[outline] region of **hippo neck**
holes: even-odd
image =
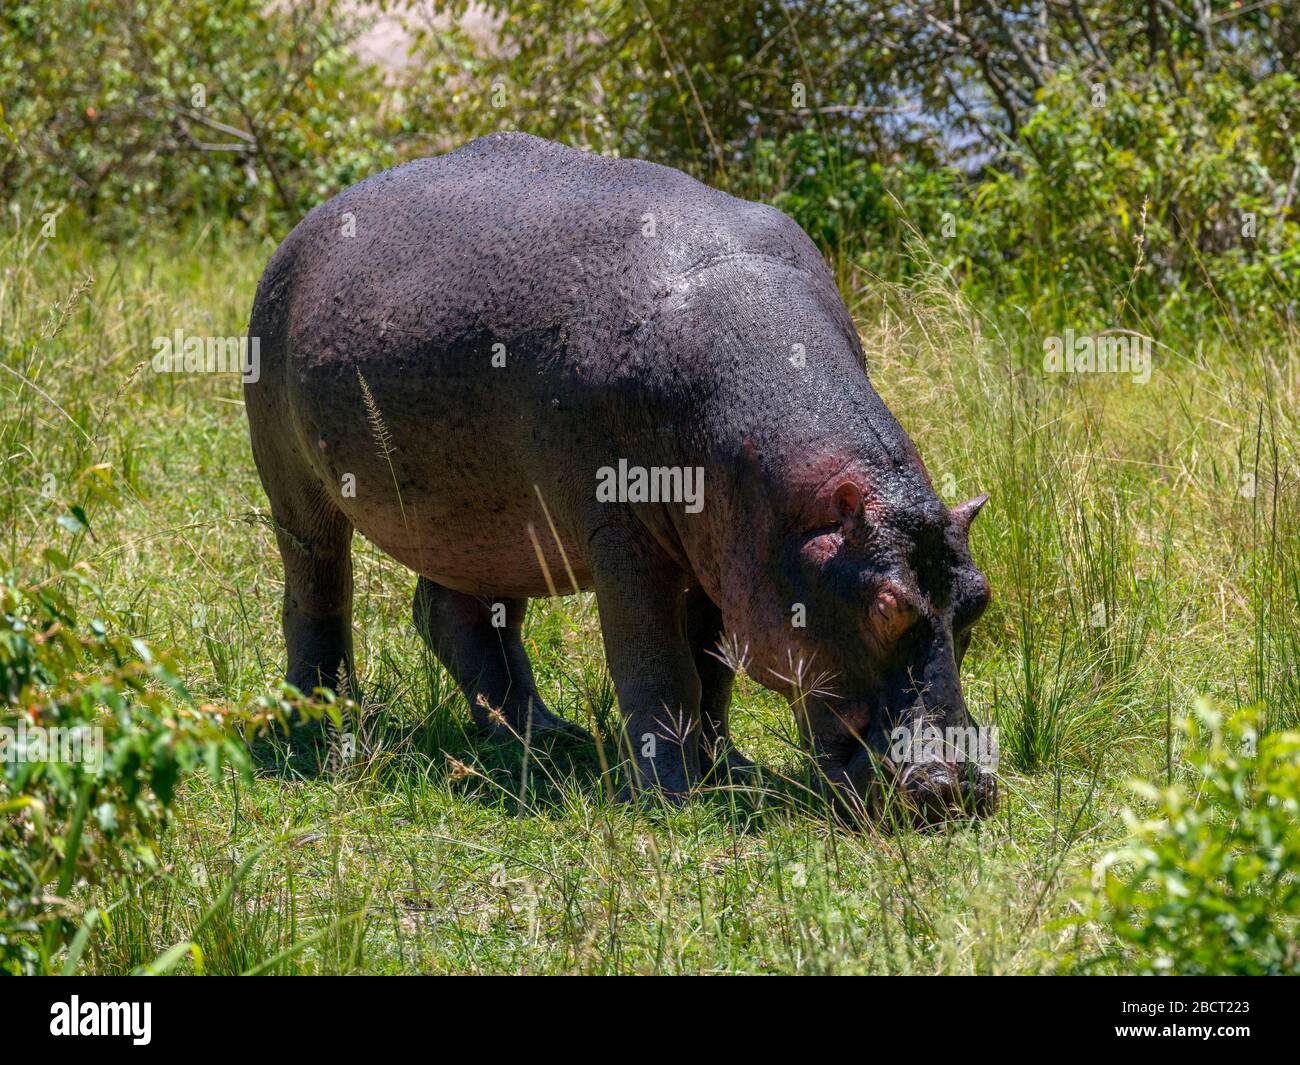
[[[868,381],[854,323],[824,263],[809,243],[807,261],[795,266],[741,257],[697,272],[674,288],[638,335],[643,366],[653,363],[657,372],[634,392],[637,403],[620,412],[619,424],[637,426],[636,435],[673,463],[704,468],[703,509],[693,516],[678,508],[653,513],[657,536],[673,540],[706,592],[715,599],[758,595],[758,588],[731,592],[722,585],[749,582],[749,573],[773,566],[782,544],[796,533],[807,503],[827,479],[844,471],[880,483],[891,497],[927,490],[929,484],[913,445]]]
[[[910,439],[874,390],[858,364],[836,374],[831,388],[766,396],[762,419],[738,420],[713,437],[704,459],[705,481],[702,512],[694,518],[674,514],[675,535],[697,579],[727,616],[729,627],[747,628],[758,623],[753,614],[788,609],[788,604],[762,603],[778,581],[789,545],[806,530],[810,505],[828,482],[846,479],[876,485],[888,506],[903,506],[932,492],[926,472]]]

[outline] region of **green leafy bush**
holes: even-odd
[[[332,0],[311,0],[286,6],[247,0],[50,0],[0,8],[0,98],[11,135],[0,126],[0,190],[22,190],[54,208],[71,203],[106,232],[132,232],[148,219],[236,218],[282,231],[332,193],[395,162],[385,132],[385,86],[348,47],[360,27]]]
[[[976,190],[967,258],[973,294],[1045,309],[1059,320],[1090,318],[1103,325],[1117,325],[1116,315],[1149,321],[1180,314],[1195,324],[1207,309],[1245,317],[1293,309],[1300,285],[1300,232],[1293,215],[1295,168],[1300,146],[1293,129],[1300,107],[1300,80],[1281,71],[1245,88],[1222,73],[1189,66],[1174,71],[1133,69],[1131,64],[1095,81],[1065,71],[1037,93],[1037,106],[1002,165]]]
[[[1239,320],[1294,315],[1300,279],[1300,233],[1295,218],[1300,152],[1300,79],[1274,60],[1269,33],[1239,24],[1232,51],[1255,57],[1257,76],[1234,64],[1204,62],[1194,41],[1165,42],[1173,51],[1158,63],[1134,59],[1125,16],[1093,18],[1114,58],[1102,68],[1062,53],[1017,97],[1007,129],[959,119],[950,109],[963,77],[935,83],[926,41],[902,25],[903,51],[880,36],[879,15],[831,1],[808,5],[793,35],[784,8],[767,0],[695,11],[600,0],[553,6],[527,0],[439,1],[435,21],[416,15],[409,0],[381,3],[411,30],[409,63],[385,74],[359,60],[351,47],[365,23],[341,0],[276,5],[247,0],[55,0],[7,5],[0,13],[0,188],[35,199],[44,215],[71,204],[102,233],[136,230],[146,221],[236,219],[280,235],[310,208],[369,174],[416,156],[435,154],[497,129],[516,128],[596,151],[645,157],[786,210],[827,250],[895,280],[911,275],[910,239],[921,237],[979,305],[1082,328],[1194,325],[1210,310]]]
[[[1247,711],[1228,718],[1203,702],[1182,726],[1190,746],[1187,759],[1197,772],[1187,784],[1158,789],[1146,783],[1138,786],[1140,795],[1156,805],[1150,818],[1127,813],[1132,839],[1097,863],[1083,921],[1097,923],[1116,940],[1119,954],[1072,959],[1070,966],[1085,969],[1123,959],[1123,970],[1149,974],[1297,974],[1300,964],[1300,732],[1262,733],[1263,714]]]
[[[232,714],[193,699],[166,662],[141,641],[117,634],[78,607],[79,600],[95,601],[97,589],[85,563],[73,563],[56,547],[46,547],[38,559],[25,559],[0,578],[0,726],[4,740],[0,771],[0,972],[49,971],[71,946],[82,923],[69,895],[128,871],[156,866],[156,845],[181,778],[202,766],[215,778],[229,765],[247,777],[251,763]],[[63,525],[76,537],[86,530],[86,516],[79,506],[64,516]]]
[[[879,163],[853,152],[847,143],[810,128],[777,141],[761,140],[754,143],[744,188],[735,191],[772,204],[794,218],[819,246],[832,256],[849,258],[884,276],[901,277],[910,273],[906,247],[915,237],[927,241],[938,252],[948,237],[956,237],[958,220],[968,215],[962,181],[954,169],[909,162]]]

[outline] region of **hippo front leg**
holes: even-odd
[[[587,561],[593,574],[608,667],[614,680],[625,731],[620,745],[632,775],[626,793],[659,793],[675,802],[682,799],[700,780],[700,683],[686,627],[685,589],[689,579],[638,531],[621,526],[604,525],[591,537]]]

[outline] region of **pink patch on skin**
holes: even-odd
[[[829,448],[792,464],[786,480],[795,495],[799,524],[804,530],[837,524],[842,520],[836,498],[846,484],[856,487],[861,496],[867,521],[879,520],[883,513],[881,501],[872,486],[871,478],[859,460],[836,448]]]
[[[837,532],[829,532],[810,539],[803,546],[802,553],[813,562],[818,565],[824,565],[830,561],[838,551],[842,541],[842,535]]]
[[[869,609],[867,620],[872,635],[882,650],[888,649],[908,630],[918,617],[918,611],[894,588],[886,584],[877,594]]]
[[[845,520],[852,520],[856,518],[859,508],[864,506],[862,490],[852,481],[844,481],[837,486],[832,497],[833,504],[840,517]]]
[[[842,547],[844,540],[844,519],[842,511],[848,502],[856,506],[855,496],[860,498],[867,522],[878,521],[883,513],[882,504],[860,462],[843,451],[832,448],[792,463],[786,478],[793,492],[792,507],[796,512],[794,522],[802,533],[822,528],[826,531],[809,539],[803,546],[802,554],[817,566],[830,561]]]
[[[326,449],[326,443],[323,437],[318,439],[318,448],[322,450]]]

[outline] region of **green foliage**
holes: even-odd
[[[1097,866],[1085,919],[1098,922],[1123,946],[1124,970],[1148,974],[1300,974],[1300,877],[1300,732],[1262,733],[1263,715],[1245,711],[1226,719],[1203,702],[1182,727],[1191,748],[1186,758],[1196,772],[1188,784],[1158,789],[1146,783],[1138,786],[1140,797],[1156,805],[1149,819],[1127,812],[1132,841],[1106,855]],[[1109,956],[1079,961],[1082,968],[1117,959]]]
[[[796,18],[777,0],[683,6],[652,0],[490,0],[483,4],[452,0],[437,5],[456,19],[418,33],[415,58],[406,80],[410,105],[423,111],[418,125],[437,134],[455,134],[455,142],[499,128],[515,128],[593,150],[657,160],[687,170],[724,187],[744,179],[745,154],[758,140],[779,140],[810,127],[810,108],[833,108],[839,122],[829,138],[843,140],[855,154],[869,154],[884,143],[877,123],[866,120],[874,104],[885,103],[895,92],[885,84],[891,65],[890,49],[873,40],[874,15],[861,5],[843,0],[805,0]],[[462,18],[471,7],[490,12],[499,44],[486,46]],[[917,157],[930,158],[925,142],[906,138]],[[839,77],[824,76],[830,64],[851,66]]]
[[[1295,219],[1300,153],[1300,81],[1270,59],[1281,29],[1266,17],[1240,17],[1231,63],[1207,58],[1201,33],[1179,22],[1155,31],[1151,51],[1135,60],[1126,16],[1101,4],[1088,29],[1072,17],[1053,29],[1045,49],[1004,47],[1025,26],[991,11],[971,14],[966,38],[991,41],[982,58],[951,51],[960,39],[902,10],[876,13],[834,0],[802,5],[798,22],[771,0],[699,10],[647,2],[494,0],[473,19],[464,0],[437,4],[438,20],[420,19],[403,0],[379,5],[406,18],[413,35],[410,62],[385,76],[357,60],[350,46],[363,26],[339,0],[268,6],[251,0],[54,0],[54,6],[19,3],[0,13],[0,189],[25,192],[49,211],[74,203],[101,233],[135,229],[149,215],[170,221],[234,217],[278,235],[343,186],[406,159],[445,151],[496,129],[519,129],[599,152],[644,157],[688,170],[713,184],[786,209],[825,250],[891,279],[915,275],[910,243],[919,237],[980,303],[1019,308],[1037,320],[1150,330],[1175,316],[1186,324],[1211,309],[1237,319],[1294,312],[1300,276],[1300,230]],[[1005,113],[999,124],[978,103],[989,91]],[[1027,51],[1051,57],[1047,67],[1022,67]]]
[[[339,14],[334,0],[278,5],[244,0],[51,0],[6,6],[0,13],[0,100],[15,143],[0,148],[0,188],[26,191],[52,206],[72,203],[110,232],[135,230],[146,218],[234,217],[284,228],[331,193],[393,163],[382,130],[382,87],[347,47],[357,28]]]
[[[1012,298],[1021,306],[1043,307],[1057,320],[1085,315],[1111,325],[1119,318],[1154,321],[1185,307],[1194,315],[1211,308],[1246,317],[1293,308],[1300,279],[1300,235],[1286,186],[1300,153],[1294,122],[1300,111],[1300,80],[1281,72],[1245,88],[1226,76],[1190,68],[1175,72],[1127,67],[1091,84],[1067,71],[1045,86],[1009,160],[976,191],[967,270],[975,293]]]
[[[904,161],[885,165],[854,152],[845,140],[824,137],[820,131],[808,128],[780,140],[757,140],[744,172],[744,194],[768,202],[793,217],[816,243],[832,256],[852,258],[875,272],[891,276],[905,276],[913,267],[906,250],[913,239],[929,240],[937,247],[945,238],[945,226],[955,235],[958,219],[964,211],[963,183],[956,170]]]
[[[78,601],[98,596],[93,575],[85,564],[71,562],[61,549],[49,545],[36,560],[27,558],[0,578],[0,720],[5,740],[0,772],[0,897],[0,972],[47,971],[79,928],[69,892],[134,869],[156,867],[158,839],[181,778],[202,766],[216,781],[225,765],[249,776],[248,751],[223,710],[194,701],[164,658],[157,657],[144,642],[111,632],[104,622],[78,608]],[[76,538],[88,531],[84,511],[76,506],[61,521]]]

